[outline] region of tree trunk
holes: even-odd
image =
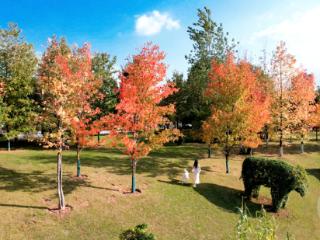
[[[11,149],[11,143],[10,139],[8,139],[7,144],[7,149],[10,153]]]
[[[99,131],[97,136],[98,142],[99,144],[100,142],[100,131]]]
[[[226,162],[226,173],[229,174],[230,173],[229,168],[229,153],[227,153],[225,154]]]
[[[77,146],[77,177],[80,177],[81,175],[81,169],[80,156],[80,152],[81,150],[79,144]]]
[[[211,145],[209,143],[208,148],[208,158],[211,158],[212,148],[211,150]]]
[[[305,139],[301,138],[301,153],[304,153],[304,140]]]
[[[318,141],[318,128],[316,128],[316,141]]]
[[[279,144],[279,156],[282,157],[283,157],[283,147],[282,134],[282,130],[281,132]]]
[[[225,147],[224,151],[225,150],[226,166],[226,174],[229,174],[230,170],[229,172],[229,155],[230,151],[229,146],[229,137],[230,131],[228,127],[226,134],[226,142]]]
[[[283,89],[282,72],[282,65],[280,60],[280,78],[280,127],[280,134],[279,145],[280,151],[279,153],[280,157],[283,157]]]
[[[63,190],[62,183],[62,149],[61,146],[57,155],[57,185],[58,189],[59,203],[59,208],[60,210],[64,210],[65,208],[65,202]]]
[[[136,167],[137,163],[136,159],[132,159],[131,162],[132,160],[132,166],[131,164],[132,170],[132,185],[131,189],[132,193],[135,193],[136,189],[136,175],[135,177],[136,173]]]
[[[254,156],[253,155],[253,148],[250,148],[250,157]]]

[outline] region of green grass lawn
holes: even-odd
[[[237,209],[241,204],[242,182],[239,178],[243,156],[231,156],[231,174],[225,175],[225,163],[221,153],[216,153],[212,159],[206,159],[206,149],[204,145],[194,144],[166,147],[153,153],[138,163],[137,187],[142,190],[142,194],[126,194],[122,192],[130,188],[130,164],[128,158],[116,150],[86,150],[82,152],[82,174],[89,176],[82,180],[74,178],[76,170],[75,158],[76,154],[72,151],[66,151],[63,156],[64,188],[67,203],[73,207],[71,213],[61,217],[46,210],[57,206],[56,185],[56,168],[55,151],[25,150],[18,150],[10,152],[0,151],[0,239],[117,239],[121,231],[141,223],[147,223],[151,231],[160,239],[168,240],[230,239],[239,216]],[[320,239],[320,215],[317,211],[317,205],[320,200],[320,146],[314,142],[307,144],[305,154],[299,154],[299,147],[295,145],[287,147],[284,159],[290,163],[303,165],[308,170],[309,191],[305,198],[301,198],[296,192],[291,192],[287,208],[275,216],[278,227],[276,232],[282,240],[288,231],[298,239]],[[202,168],[201,183],[196,189],[179,184],[184,167],[190,170],[195,157],[201,158],[200,164]],[[275,157],[276,147],[270,145],[269,149],[261,148],[255,155]],[[248,203],[248,207],[253,216],[261,206],[257,203]],[[270,198],[269,190],[264,188],[261,193],[262,199]]]

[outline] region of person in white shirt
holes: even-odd
[[[194,162],[193,168],[192,171],[194,174],[194,185],[192,186],[196,187],[198,183],[199,185],[200,183],[200,175],[201,169],[197,159]]]
[[[187,184],[189,181],[189,173],[187,169],[184,169],[184,172],[182,178],[182,182],[183,184]]]

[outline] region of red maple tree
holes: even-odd
[[[70,127],[72,134],[72,139],[77,147],[77,177],[81,177],[80,164],[80,153],[83,148],[87,146],[95,146],[96,144],[92,137],[98,131],[93,122],[93,118],[100,112],[99,108],[92,108],[91,104],[91,100],[93,96],[96,98],[102,98],[99,88],[101,85],[101,80],[95,77],[92,71],[92,61],[89,44],[85,44],[82,48],[75,49],[72,57],[60,55],[57,58],[57,63],[61,70],[61,77],[65,78],[69,83],[74,83],[73,87],[77,90],[70,100],[73,104],[73,116],[70,122],[71,123]]]
[[[123,146],[122,151],[130,157],[132,173],[132,192],[136,191],[136,183],[135,178],[137,162],[142,157],[148,155],[151,150],[161,147],[166,142],[176,140],[179,136],[179,131],[176,129],[169,128],[170,122],[167,116],[173,114],[175,110],[174,105],[161,106],[160,102],[178,90],[174,87],[172,83],[167,83],[163,80],[166,74],[166,66],[163,62],[165,56],[164,52],[160,51],[158,46],[148,43],[142,48],[141,52],[133,56],[123,70],[123,74],[120,77],[119,102],[116,107],[116,114],[110,114],[102,119],[102,124],[107,127],[111,128],[111,136],[115,139],[114,143],[118,146]]]
[[[204,140],[209,143],[214,139],[223,146],[226,159],[226,172],[229,173],[229,156],[233,146],[239,143],[249,147],[257,147],[260,143],[260,139],[258,133],[269,119],[269,109],[270,103],[269,98],[261,85],[257,80],[257,72],[250,63],[244,60],[236,62],[232,54],[229,54],[225,62],[221,63],[216,61],[212,62],[209,78],[210,78],[206,93],[211,102],[211,116],[204,122],[202,127]]]

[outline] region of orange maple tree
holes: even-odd
[[[175,140],[179,137],[179,131],[176,129],[168,128],[170,121],[167,117],[175,112],[174,105],[161,106],[160,101],[177,91],[172,83],[167,83],[163,80],[166,74],[166,66],[163,62],[165,56],[164,52],[160,51],[158,46],[148,43],[142,48],[141,52],[133,56],[124,68],[123,73],[120,77],[119,102],[116,107],[116,114],[111,114],[102,119],[102,125],[111,129],[111,137],[113,137],[116,146],[121,146],[124,153],[130,156],[132,175],[132,192],[136,191],[136,183],[135,176],[137,163],[140,158],[149,154],[151,150],[161,147],[164,143]]]
[[[59,42],[54,39],[43,55],[39,70],[39,85],[41,92],[43,112],[41,118],[42,121],[48,122],[48,129],[44,134],[43,141],[44,147],[54,147],[58,149],[57,158],[57,176],[59,203],[59,209],[65,210],[65,202],[62,184],[62,155],[63,149],[69,147],[68,143],[72,138],[74,132],[78,139],[78,143],[83,144],[78,136],[83,136],[83,131],[86,127],[87,122],[85,116],[95,113],[87,106],[87,102],[90,93],[87,88],[92,90],[97,83],[91,76],[90,55],[89,45],[85,45],[79,49],[70,50],[64,41]]]
[[[290,114],[289,116],[290,108],[290,101],[289,96],[292,79],[297,75],[295,66],[296,60],[294,56],[288,53],[285,42],[281,41],[277,47],[273,55],[271,62],[271,73],[274,83],[275,91],[272,108],[273,125],[276,129],[278,133],[279,137],[279,155],[283,157],[283,148],[284,138],[286,133],[289,128],[290,124]]]
[[[57,57],[57,63],[61,70],[61,77],[65,79],[70,83],[72,83],[77,92],[74,94],[70,100],[73,104],[73,112],[72,110],[73,117],[70,122],[71,124],[72,139],[77,147],[77,177],[81,177],[80,164],[80,153],[83,148],[87,146],[95,146],[96,144],[92,137],[97,131],[93,122],[93,118],[100,112],[99,108],[92,108],[91,101],[92,97],[98,98],[102,98],[99,88],[101,85],[101,80],[95,77],[92,71],[92,61],[89,44],[85,44],[82,48],[75,49],[71,58],[68,56],[61,55]]]
[[[245,127],[246,131],[242,137],[243,141],[242,143],[245,147],[249,147],[251,150],[258,147],[262,143],[259,133],[263,128],[270,120],[271,97],[266,89],[264,82],[260,82],[257,78],[262,74],[260,69],[254,69],[254,70],[247,68],[246,71],[248,72],[253,71],[248,75],[251,75],[251,79],[249,78],[247,79],[248,91],[248,96],[247,100],[245,104],[247,109],[247,126]],[[250,67],[250,63],[246,63]]]
[[[301,140],[301,152],[304,153],[304,139],[307,133],[311,129],[312,123],[312,114],[315,109],[314,103],[315,97],[315,86],[314,75],[310,74],[303,70],[298,73],[293,79],[292,77],[291,86],[289,92],[290,110],[289,114],[291,131],[299,136]]]
[[[206,93],[211,102],[211,116],[202,124],[203,140],[210,144],[213,138],[223,146],[226,159],[226,172],[229,173],[229,156],[233,146],[240,143],[249,147],[257,147],[261,141],[257,134],[269,119],[269,109],[270,103],[269,98],[257,80],[257,72],[250,63],[244,60],[235,63],[233,55],[229,54],[225,62],[221,64],[213,59],[209,78],[210,78]]]

